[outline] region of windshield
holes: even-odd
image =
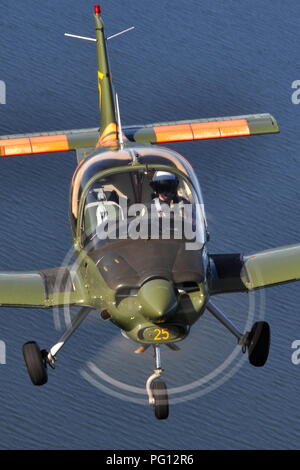
[[[172,239],[188,241],[197,241],[203,244],[204,240],[205,224],[202,204],[196,192],[187,178],[171,172],[152,169],[148,171],[140,170],[118,172],[98,179],[89,187],[83,210],[83,242],[85,246],[91,244],[90,249],[102,246],[103,244],[128,239]]]

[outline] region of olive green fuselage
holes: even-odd
[[[116,290],[110,288],[105,281],[95,263],[90,256],[81,252],[78,258],[80,262],[80,271],[89,294],[91,306],[100,311],[107,311],[110,321],[122,330],[130,339],[142,343],[168,343],[182,340],[186,337],[192,324],[196,322],[203,312],[208,300],[208,295],[206,281],[193,287],[192,291],[178,289],[170,282],[164,279],[155,279],[146,283],[138,290],[137,295],[129,295],[119,299]]]
[[[125,335],[131,339],[140,343],[167,343],[179,341],[185,338],[189,332],[190,326],[203,314],[208,298],[208,289],[205,268],[207,264],[207,257],[204,243],[200,250],[188,252],[183,247],[183,242],[171,240],[162,240],[146,241],[132,239],[112,244],[104,243],[102,249],[87,249],[83,242],[83,228],[82,215],[84,211],[84,199],[87,192],[84,187],[78,202],[79,210],[75,223],[71,213],[74,243],[77,256],[77,268],[89,297],[89,304],[101,312],[105,312],[105,317],[122,330]],[[94,179],[115,172],[130,168],[136,170],[145,166],[136,161],[134,164],[124,162],[121,167],[111,168],[102,172],[90,175],[89,182],[85,185],[88,187]],[[140,273],[140,277],[134,282],[130,284],[130,280],[126,278],[126,269],[130,269],[123,260],[126,259],[139,258],[140,262],[134,267]],[[77,177],[77,173],[87,160],[90,167],[99,157],[100,153],[105,161],[106,149],[99,149],[98,153],[88,157],[84,163],[80,164],[73,177],[73,184]],[[192,270],[201,272],[202,278],[196,276]],[[147,146],[143,150],[149,153],[154,152]],[[192,264],[191,274],[184,275]],[[117,281],[123,269],[123,278]],[[171,167],[171,171],[177,171],[175,167]],[[177,268],[172,267],[176,261]],[[129,144],[126,149],[130,152]],[[171,266],[168,270],[165,265]]]

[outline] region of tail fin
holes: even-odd
[[[107,146],[117,142],[118,130],[112,81],[109,67],[108,56],[106,46],[106,39],[104,33],[104,24],[101,15],[101,10],[99,5],[94,5],[94,13],[96,29],[96,41],[98,65],[98,79],[99,101],[99,106],[101,114],[101,128],[100,137],[96,146]]]

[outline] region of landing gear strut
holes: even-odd
[[[270,328],[268,322],[260,321],[253,324],[251,331],[242,334],[235,326],[223,313],[223,312],[210,301],[207,303],[207,310],[225,326],[238,340],[238,342],[242,347],[243,352],[248,351],[248,356],[250,364],[256,367],[260,367],[264,366],[268,358],[270,346]]]
[[[157,419],[164,419],[168,418],[169,412],[168,396],[166,384],[161,380],[157,380],[161,377],[163,370],[161,366],[160,347],[159,345],[154,345],[154,350],[156,366],[152,375],[148,379],[146,383],[146,388],[148,395],[149,400],[149,404],[154,406],[154,412]]]

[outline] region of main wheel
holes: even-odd
[[[157,419],[164,419],[168,418],[169,412],[168,397],[167,388],[164,382],[162,381],[155,381],[152,385],[152,390],[155,402],[154,407],[155,415]]]
[[[249,336],[248,349],[249,362],[256,367],[260,367],[264,366],[268,358],[270,346],[270,328],[268,323],[263,321],[254,323]]]
[[[23,345],[23,354],[27,369],[32,382],[34,385],[39,386],[43,385],[47,382],[48,378],[47,371],[44,358],[41,351],[38,346],[36,342],[28,342]]]

